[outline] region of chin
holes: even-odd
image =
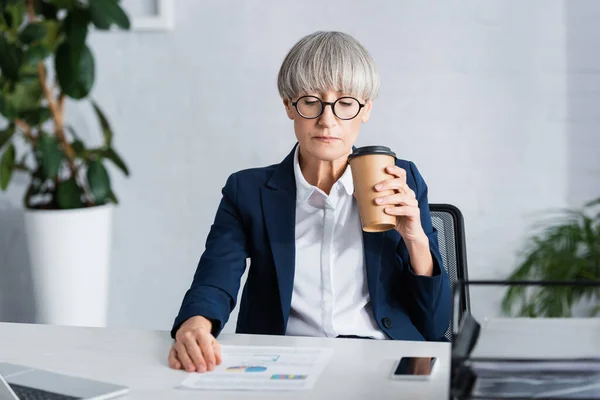
[[[347,157],[351,150],[346,148],[341,140],[338,145],[325,144],[312,144],[308,150],[309,150],[313,157],[317,158],[323,161],[334,161],[344,157]]]

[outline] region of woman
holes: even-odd
[[[236,331],[240,333],[410,340],[442,340],[450,320],[450,294],[448,281],[437,246],[437,235],[431,224],[426,184],[413,163],[399,159],[388,171],[390,178],[374,187],[380,191],[395,189],[395,194],[378,198],[378,203],[387,205],[386,212],[397,217],[396,229],[381,233],[362,233],[350,168],[347,164],[362,123],[367,123],[380,82],[374,63],[366,50],[351,36],[337,32],[317,32],[303,38],[290,50],[281,67],[278,78],[278,87],[288,117],[292,120],[298,143],[281,164],[236,172],[229,177],[191,287],[186,294],[172,331],[175,341],[169,355],[170,367],[194,372],[210,371],[221,362],[220,346],[216,339],[234,307],[247,257],[251,260],[248,278],[242,296]]]

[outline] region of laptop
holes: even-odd
[[[128,393],[129,389],[124,386],[62,374],[55,373],[45,370],[7,363],[0,363],[0,400],[99,400],[112,399]]]

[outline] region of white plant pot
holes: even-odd
[[[36,322],[46,324],[102,327],[106,326],[110,262],[112,217],[113,205],[104,205],[95,207],[69,210],[38,210],[26,209],[25,214],[25,223],[32,274],[37,316]]]

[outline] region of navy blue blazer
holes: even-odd
[[[173,337],[181,324],[190,317],[201,315],[213,321],[213,335],[218,336],[235,305],[242,275],[246,267],[246,259],[250,258],[249,274],[242,295],[236,330],[237,333],[284,335],[290,311],[295,271],[295,227],[296,187],[293,167],[294,149],[280,164],[236,172],[229,177],[222,191],[222,198],[190,288],[186,293],[171,333]],[[379,233],[363,233],[367,283],[375,319],[379,327],[389,338],[399,340],[442,340],[451,318],[451,296],[448,278],[438,248],[437,232],[432,226],[427,197],[427,185],[412,162],[397,160],[396,164],[407,171],[407,184],[416,194],[421,212],[421,223],[428,237],[434,262],[433,277],[418,276],[413,273],[407,248],[401,237],[395,230]]]

